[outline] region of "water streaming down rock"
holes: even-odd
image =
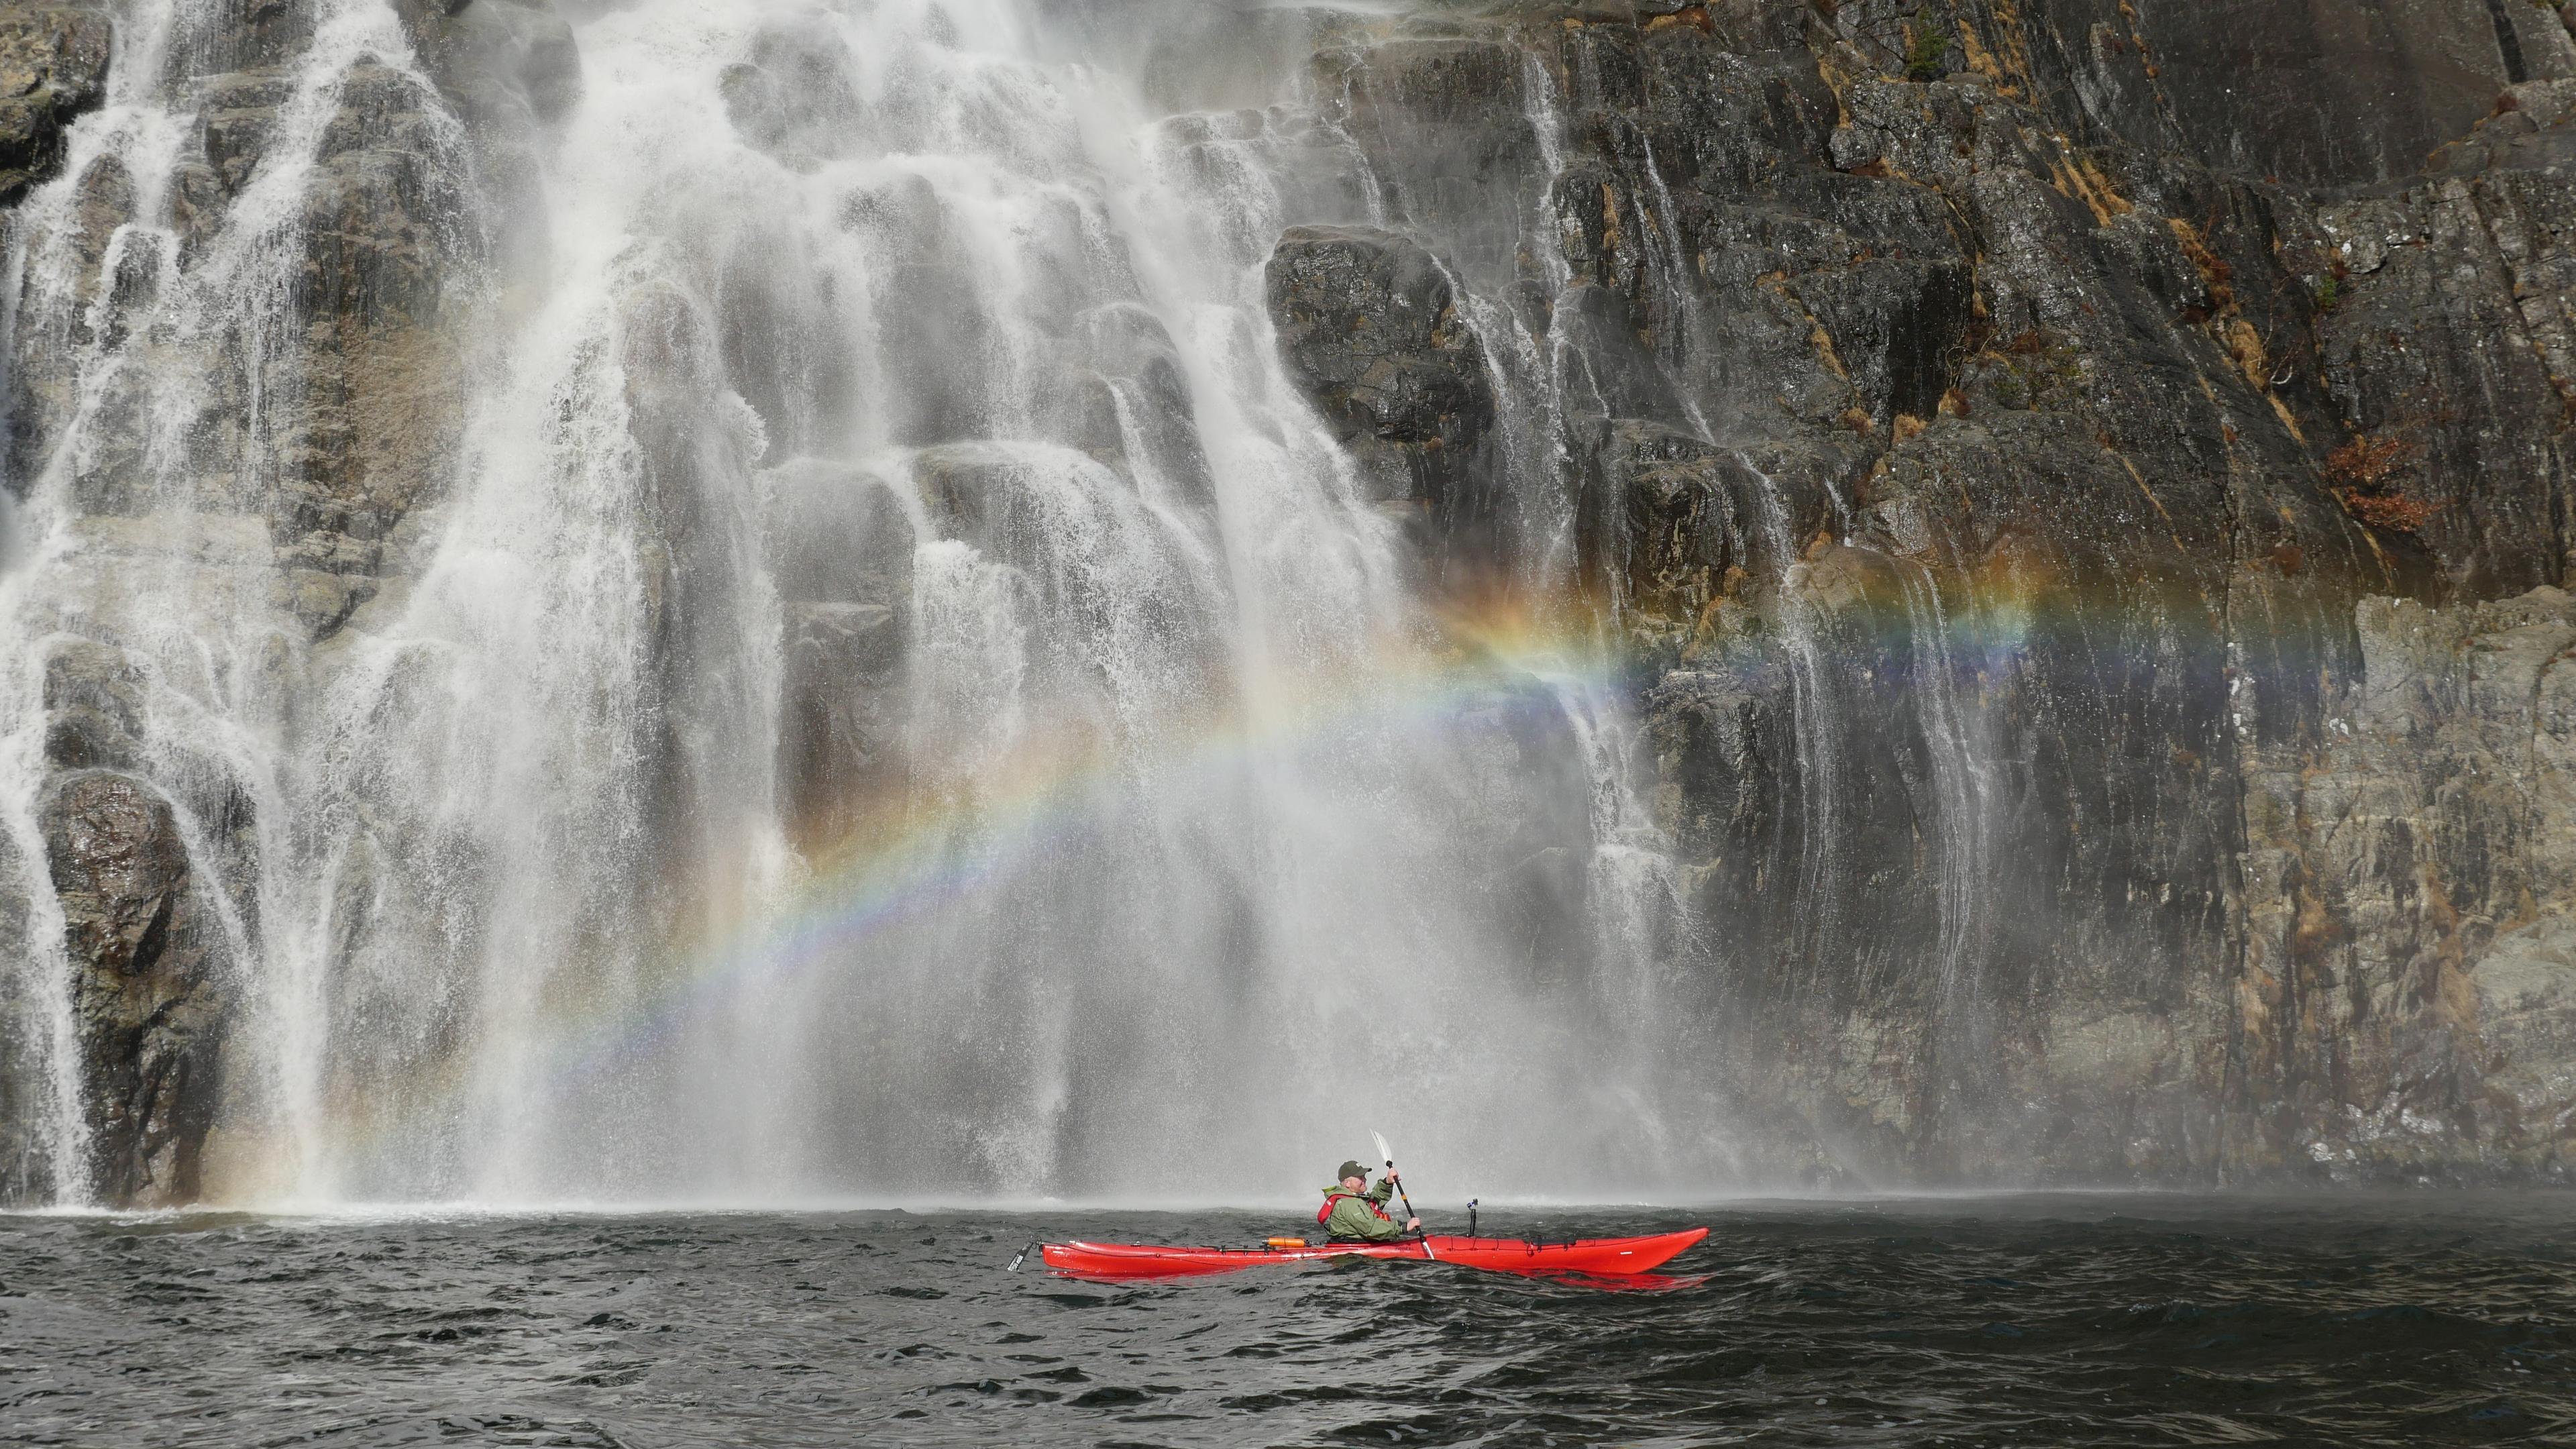
[[[1583,912],[1586,866],[1526,920],[1495,908],[1495,881],[1525,855],[1590,857],[1595,772],[1627,769],[1616,748],[1576,741],[1611,701],[1443,664],[1402,544],[1272,354],[1259,279],[1290,188],[1330,184],[1272,133],[1287,119],[1154,122],[1117,79],[1051,63],[1034,17],[1012,6],[625,6],[580,28],[581,92],[533,145],[524,125],[473,151],[411,47],[439,22],[352,0],[246,74],[120,61],[134,94],[76,137],[72,164],[28,212],[21,358],[51,287],[84,285],[60,258],[95,146],[127,133],[165,138],[145,176],[167,174],[207,95],[273,90],[237,196],[128,303],[140,325],[81,337],[94,357],[38,448],[27,532],[68,559],[105,512],[79,474],[89,415],[134,387],[178,432],[124,515],[235,574],[127,589],[112,602],[151,624],[84,620],[143,703],[150,755],[97,761],[146,792],[191,748],[241,803],[229,857],[197,826],[195,898],[242,900],[220,973],[227,1030],[211,1147],[217,1192],[314,1198],[786,1197],[874,1192],[1114,1190],[1158,1144],[1193,1143],[1199,1187],[1288,1186],[1331,1148],[1337,1083],[1386,1075],[1411,1086],[1416,1131],[1489,1146],[1487,1178],[1534,1174],[1561,1127],[1591,1141],[1623,1129],[1580,1065],[1613,1038],[1553,1020],[1587,973],[1552,956],[1543,980],[1504,967]],[[338,525],[331,547],[400,557],[374,577],[307,569],[283,597],[253,570],[278,542],[251,512],[306,481],[318,331],[406,304],[412,329],[490,315],[426,509]],[[390,114],[425,138],[401,189],[435,292],[344,306],[313,291],[321,167]],[[183,446],[210,418],[240,430],[227,478],[239,528],[195,496],[212,468]],[[33,564],[12,575],[19,610],[55,610],[97,571]],[[64,1170],[62,1196],[187,1197],[194,1173],[104,1186]],[[86,1099],[44,1146],[58,1168],[85,1162]],[[170,205],[145,188],[117,237],[149,235]],[[98,1052],[30,1050],[58,1080]],[[12,664],[28,680],[69,654],[42,643]],[[205,371],[240,379],[220,407],[200,395]]]
[[[428,391],[452,351],[434,334],[442,287],[474,257],[462,131],[409,60],[395,15],[381,6],[314,7],[292,39],[245,30],[223,5],[148,6],[118,30],[104,107],[68,132],[60,178],[35,192],[12,219],[10,419],[17,562],[0,587],[12,627],[0,674],[8,699],[6,812],[18,885],[34,902],[15,1000],[50,1029],[19,1028],[19,1080],[51,1084],[16,1100],[26,1190],[122,1201],[195,1196],[207,1123],[267,1114],[301,1067],[290,1036],[303,965],[275,942],[298,934],[306,779],[277,744],[306,706],[296,688],[316,661],[299,646],[363,598],[391,526],[440,465],[423,439],[385,440],[349,414],[346,392],[393,377]],[[248,92],[258,94],[260,166],[226,165],[221,147],[187,144]]]
[[[1132,1191],[1137,1163],[1185,1153],[1188,1190],[1267,1195],[1349,1150],[1354,1083],[1380,1084],[1431,1174],[1475,1191],[1803,1182],[2552,1173],[2576,976],[2564,958],[2564,599],[2481,602],[2564,571],[2557,413],[2553,156],[2576,46],[2517,30],[2515,104],[2385,198],[2316,200],[2379,163],[2248,130],[2213,142],[2176,98],[2224,88],[2168,51],[2158,85],[2134,78],[2150,21],[1949,0],[1940,78],[1905,80],[1927,7],[1780,3],[1331,7],[1046,0],[549,4],[541,0],[143,0],[0,20],[0,203],[6,211],[7,641],[0,644],[0,1162],[17,1197],[553,1200]],[[2425,54],[2470,55],[2479,36],[2409,20]],[[2478,286],[2427,290],[2416,252],[2457,259]],[[2378,591],[2439,604],[2434,623],[2355,600]]]

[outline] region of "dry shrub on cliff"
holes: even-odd
[[[2437,512],[2434,505],[2405,493],[2400,486],[2403,474],[2423,455],[2422,445],[2394,431],[2360,435],[2329,453],[2322,470],[2330,490],[2351,515],[2372,528],[2418,535]]]
[[[2419,535],[2437,511],[2433,504],[2401,494],[2378,496],[2346,494],[2341,497],[2347,510],[2366,524],[2385,531]]]
[[[2333,486],[2368,491],[2382,491],[2422,454],[2421,445],[2395,432],[2360,435],[2329,453],[2324,465],[2325,476]]]

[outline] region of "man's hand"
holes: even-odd
[[[1421,1230],[1422,1221],[1418,1216],[1408,1219],[1405,1230],[1409,1232],[1417,1232]]]

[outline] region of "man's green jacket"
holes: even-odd
[[[1329,1237],[1383,1240],[1404,1236],[1402,1221],[1387,1216],[1379,1207],[1394,1195],[1395,1185],[1391,1180],[1383,1179],[1362,1194],[1354,1195],[1338,1183],[1323,1189],[1330,1207],[1320,1221]]]

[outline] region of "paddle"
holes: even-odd
[[[1394,1176],[1395,1170],[1390,1147],[1383,1135],[1372,1131],[1372,1137],[1384,1165],[1390,1176]],[[1418,1216],[1410,1206],[1409,1195],[1402,1185],[1400,1177],[1396,1177],[1400,1199],[1403,1203],[1408,1220]],[[1424,1243],[1426,1259],[1433,1256],[1428,1244],[1428,1236],[1426,1232],[1420,1234]]]

